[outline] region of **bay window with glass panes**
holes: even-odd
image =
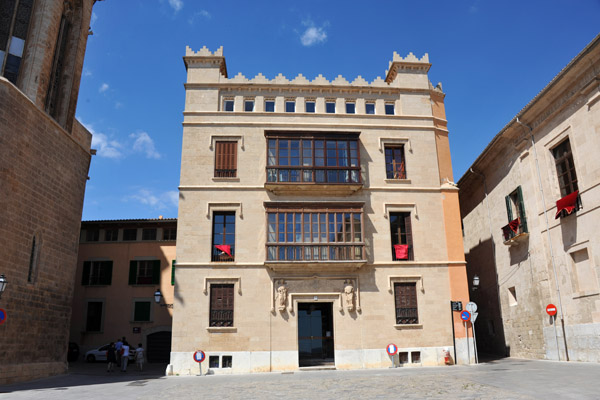
[[[336,184],[356,184],[361,183],[360,168],[360,156],[358,135],[337,137],[315,136],[292,137],[285,135],[267,135],[267,182],[272,183]]]
[[[276,205],[268,205],[267,210],[267,261],[295,261],[304,262],[353,261],[364,260],[363,210],[361,206],[349,206],[342,208],[336,205],[329,207],[323,205],[290,207],[281,208]]]

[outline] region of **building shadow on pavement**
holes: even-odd
[[[129,385],[136,386],[144,386],[149,380],[162,379],[166,379],[165,375],[166,363],[148,363],[144,364],[143,371],[139,371],[134,363],[127,366],[127,372],[121,372],[119,368],[115,368],[115,372],[107,372],[105,362],[88,363],[79,361],[70,363],[66,374],[44,378],[32,381],[4,385],[0,385],[0,394],[29,390],[50,389],[61,390],[65,390],[70,387],[90,385],[98,385],[125,382],[130,382]]]

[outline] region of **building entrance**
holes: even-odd
[[[298,333],[299,367],[329,365],[334,365],[334,348],[333,325],[333,303],[298,303]]]

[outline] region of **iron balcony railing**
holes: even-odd
[[[235,169],[215,169],[214,176],[218,178],[220,177],[227,178],[236,177],[237,170]]]
[[[235,251],[233,245],[230,250],[231,254],[231,256],[224,252],[215,248],[213,248],[211,256],[211,261],[214,262],[233,262],[235,259]]]
[[[267,261],[274,261],[309,262],[318,261],[322,262],[327,261],[353,261],[364,260],[364,244],[353,244],[349,245],[331,244],[308,244],[304,245],[296,244],[267,244]]]
[[[408,245],[408,253],[407,258],[399,258],[396,256],[396,252],[394,246],[392,246],[392,260],[395,261],[410,261],[414,260],[413,247],[412,245]]]
[[[210,310],[210,327],[229,327],[233,326],[233,310]]]
[[[396,325],[405,324],[418,324],[418,310],[415,306],[415,308],[396,308]]]
[[[361,184],[360,167],[334,167],[318,168],[301,166],[295,167],[267,167],[267,183],[295,183],[318,184]]]

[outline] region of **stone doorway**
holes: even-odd
[[[334,355],[333,316],[333,303],[329,302],[325,303],[298,303],[298,335],[299,367],[322,366],[331,366],[335,364]]]

